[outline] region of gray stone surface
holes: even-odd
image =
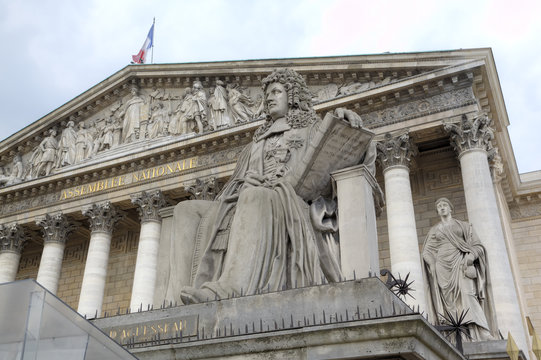
[[[94,324],[123,343],[138,357],[142,359],[323,359],[368,358],[380,357],[390,359],[462,359],[459,353],[420,315],[414,312],[404,303],[388,290],[378,278],[367,278],[359,280],[297,289],[170,308],[94,320]],[[167,323],[171,324],[179,320],[186,320],[187,333],[180,340],[179,333],[171,330],[165,332],[157,325]],[[143,329],[139,328],[139,334],[135,337],[136,327],[142,324],[147,324],[147,335],[142,336]],[[193,336],[193,325],[188,324],[198,317],[197,335]],[[137,341],[148,337],[148,331],[155,335],[154,341]],[[122,337],[123,329],[127,330],[126,336]]]

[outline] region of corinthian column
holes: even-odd
[[[422,270],[411,189],[409,174],[410,157],[414,149],[407,133],[394,137],[387,132],[384,140],[378,143],[377,147],[378,153],[378,161],[382,166],[384,176],[387,218],[390,254],[391,270],[394,275],[403,279],[409,273],[408,282],[413,281],[412,287],[415,291],[411,294],[416,298],[406,297],[406,302],[412,306],[418,305],[422,311],[426,309],[426,303]]]
[[[490,120],[486,114],[479,114],[470,120],[464,115],[460,123],[444,123],[444,128],[450,135],[452,145],[458,154],[461,168],[468,217],[486,250],[489,267],[489,280],[491,284],[498,327],[502,334],[511,333],[523,351],[527,352],[526,339],[514,281],[511,268],[492,180],[488,159],[488,155],[496,153],[490,141],[494,138],[494,132],[490,125]]]
[[[113,228],[116,222],[124,216],[120,211],[109,202],[98,204],[94,204],[82,210],[83,214],[89,218],[91,234],[90,240],[78,307],[78,312],[88,318],[94,318],[97,311],[98,316],[101,311],[105,286],[109,254]]]
[[[12,224],[6,226],[0,225],[0,283],[9,282],[14,281],[17,273],[22,250],[25,244],[26,240],[24,229],[17,224]]]
[[[37,277],[37,282],[54,294],[57,292],[66,240],[69,233],[75,229],[75,224],[71,223],[64,214],[59,214],[51,215],[47,214],[44,218],[36,220],[36,224],[41,226],[43,232],[44,246],[41,259]]]
[[[161,218],[158,211],[167,204],[161,191],[158,190],[150,192],[143,192],[132,195],[132,203],[137,204],[141,222],[141,226],[132,292],[130,307],[132,312],[136,311],[141,307],[146,308],[148,305],[153,303],[153,299],[156,283],[157,266],[161,226]]]

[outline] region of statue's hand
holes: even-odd
[[[244,179],[245,184],[251,185],[254,186],[262,186],[265,181],[265,177],[257,173],[250,171],[248,171]]]
[[[475,259],[474,255],[470,253],[467,253],[464,257],[464,259],[463,260],[465,265],[469,266],[473,265],[473,263]]]
[[[362,125],[362,120],[360,116],[356,113],[354,111],[342,108],[337,108],[334,112],[335,116],[344,120],[350,123],[350,125],[354,128],[361,128],[363,124]]]

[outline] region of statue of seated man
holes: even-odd
[[[310,216],[310,204],[317,194],[301,197],[296,189],[299,181],[297,168],[308,167],[305,156],[316,132],[322,121],[313,110],[311,100],[312,96],[301,75],[290,69],[277,69],[263,80],[264,102],[266,121],[255,133],[253,140],[241,153],[234,173],[215,201],[194,200],[181,202],[174,209],[173,232],[172,239],[178,250],[170,254],[184,254],[170,261],[179,263],[192,262],[190,286],[172,285],[178,289],[166,290],[179,292],[183,303],[195,303],[242,294],[247,295],[320,283],[324,278],[328,281],[339,281],[341,276],[337,258],[331,255],[321,229]],[[331,116],[337,116],[348,122],[350,127],[361,127],[361,118],[352,111],[337,108]]]

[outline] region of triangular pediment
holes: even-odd
[[[490,49],[464,50],[399,54],[386,54],[313,58],[281,59],[174,64],[130,65],[0,143],[0,164],[4,169],[4,180],[18,165],[21,169],[18,181],[9,183],[0,192],[31,193],[47,184],[47,189],[79,183],[129,170],[133,170],[170,159],[217,151],[233,144],[240,146],[250,141],[253,131],[262,123],[262,97],[261,80],[277,67],[291,67],[303,76],[314,96],[314,108],[322,114],[338,107],[350,108],[360,114],[366,127],[378,132],[392,130],[394,124],[408,121],[413,118],[455,107],[478,105],[492,115],[498,129],[507,125],[507,119]],[[202,122],[197,121],[198,106],[208,113]],[[48,137],[55,151],[46,151]],[[53,158],[49,165],[41,161],[47,157]],[[214,119],[220,111],[224,114],[221,119]],[[137,121],[135,128],[129,121]]]

